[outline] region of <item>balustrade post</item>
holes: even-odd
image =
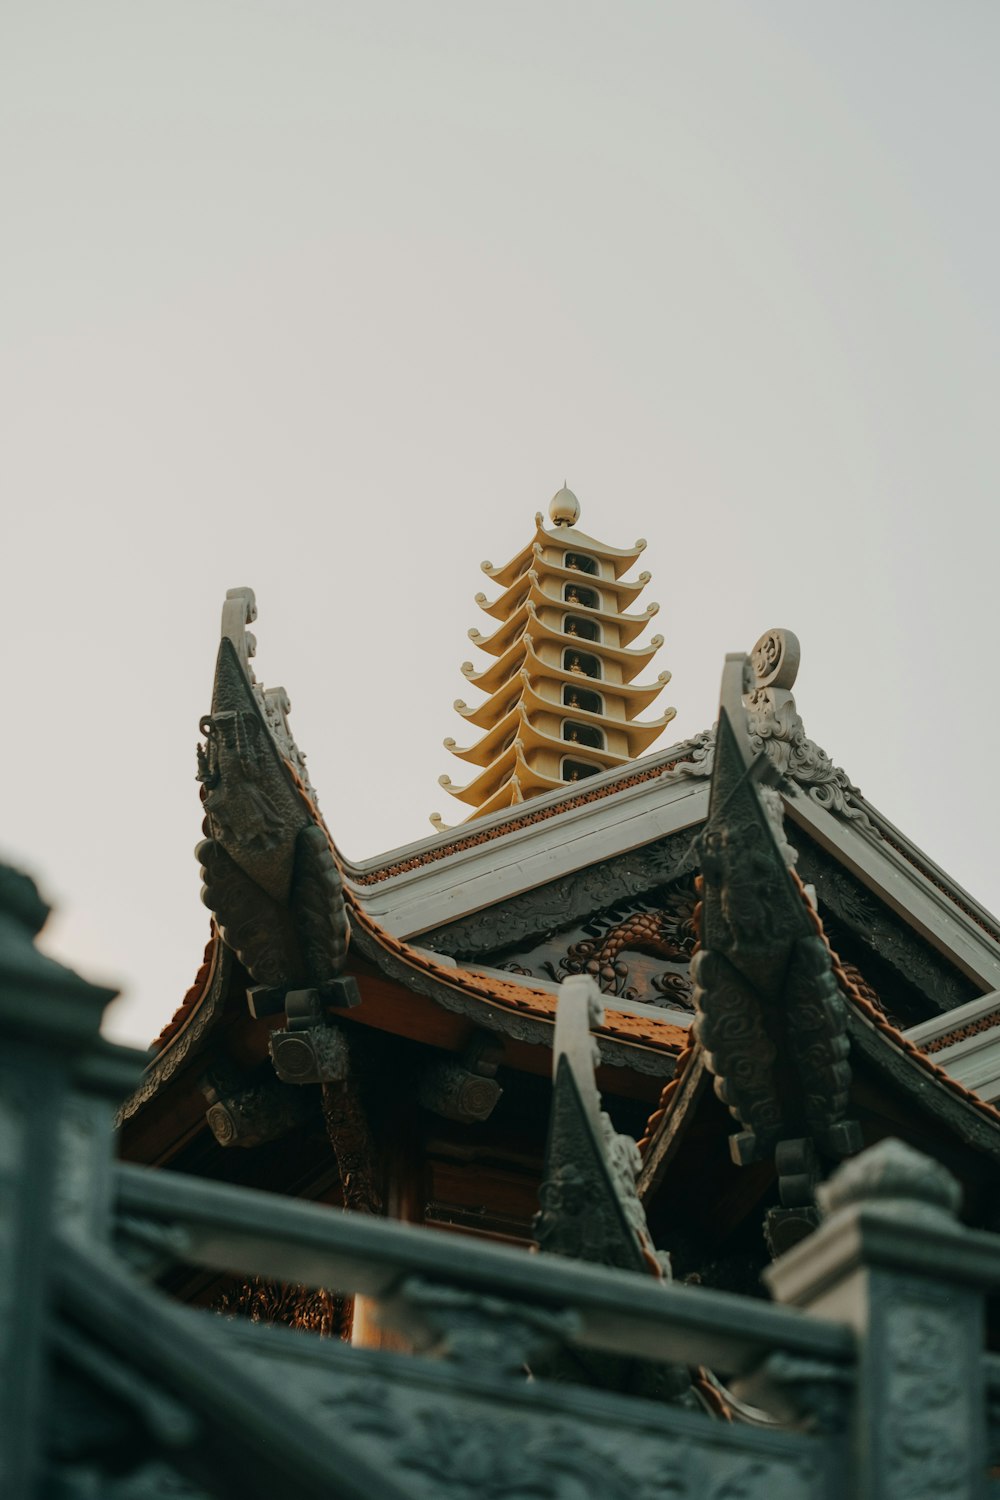
[[[44,1359],[52,1231],[58,1210],[55,1192],[61,1124],[74,1064],[96,1038],[103,1010],[115,992],[92,985],[37,950],[33,942],[48,913],[29,878],[0,865],[0,1494],[29,1500],[37,1493],[44,1404]]]
[[[856,1382],[849,1429],[850,1494],[861,1500],[970,1500],[986,1492],[986,1445],[983,1359],[985,1290],[1000,1283],[1000,1242],[990,1235],[966,1230],[956,1221],[961,1195],[958,1183],[943,1167],[897,1140],[887,1140],[845,1164],[819,1192],[824,1220],[816,1231],[773,1264],[764,1275],[777,1300],[852,1327],[858,1338]]]
[[[87,1244],[110,1242],[113,1210],[113,1173],[115,1153],[115,1118],[120,1105],[139,1081],[147,1056],[138,1050],[119,1046],[98,1037],[79,1058],[70,1078],[59,1121],[55,1189],[55,1224],[61,1235]]]

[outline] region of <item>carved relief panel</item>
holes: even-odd
[[[478,957],[479,962],[522,975],[559,982],[573,974],[591,974],[605,995],[670,1008],[692,1010],[689,964],[696,940],[694,921],[695,893],[691,876],[667,886],[659,887],[641,897],[621,902],[579,922],[556,931],[526,947]]]

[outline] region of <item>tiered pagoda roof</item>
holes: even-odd
[[[647,749],[676,714],[671,707],[659,718],[642,723],[633,717],[657,698],[671,676],[663,671],[653,683],[635,684],[664,641],[656,634],[644,645],[632,645],[658,610],[655,602],[638,614],[627,610],[651,578],[645,570],[632,580],[622,577],[646,548],[642,539],[629,549],[615,549],[577,530],[580,504],[565,484],[549,505],[552,528],[545,528],[538,513],[534,538],[502,568],[485,561],[481,568],[503,591],[492,602],[481,592],[475,600],[496,625],[487,633],[469,630],[470,639],[492,659],[479,670],[469,661],[461,668],[468,681],[488,696],[475,707],[457,699],[455,710],[484,733],[473,745],[460,748],[452,737],[443,743],[458,758],[479,771],[463,786],[454,786],[447,775],[440,778],[441,785],[479,817],[627,763]],[[438,829],[445,827],[437,813],[430,819]]]

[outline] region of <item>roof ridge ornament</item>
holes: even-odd
[[[813,802],[873,833],[877,830],[859,803],[860,792],[842,769],[834,765],[828,754],[807,736],[792,693],[801,658],[800,642],[792,631],[772,628],[760,637],[750,652],[749,691],[745,698],[752,746],[757,753],[764,753],[779,772],[804,790]]]
[[[351,936],[338,864],[288,725],[288,698],[283,688],[264,689],[250,666],[253,644],[245,627],[257,616],[252,589],[230,589],[225,600],[210,712],[200,720],[205,743],[198,746],[198,780],[201,784],[205,837],[196,850],[203,877],[202,901],[212,912],[223,941],[235,953],[254,983],[247,997],[254,1017],[286,1012],[291,1030],[304,1033],[289,1040],[273,1032],[270,1045],[275,1067],[286,1081],[301,1083],[328,1076],[323,1070],[340,1065],[313,1035],[327,1008],[357,1003],[349,983],[339,978]]]
[[[604,1026],[604,997],[591,975],[571,975],[562,981],[556,1013],[552,1071],[554,1094],[539,1212],[533,1223],[535,1240],[541,1250],[656,1275],[665,1280],[671,1279],[670,1256],[657,1254],[635,1186],[642,1161],[632,1136],[619,1134],[605,1110],[594,1074],[602,1059],[594,1032]]]
[[[563,487],[553,496],[549,506],[549,517],[556,527],[574,527],[579,520],[581,512],[579,500],[569,488],[565,479]]]
[[[314,806],[318,809],[318,798],[307,771],[305,753],[300,750],[293,737],[288,717],[292,705],[286,690],[283,686],[265,688],[257,679],[250,660],[256,655],[257,639],[246,627],[257,620],[257,608],[254,590],[245,586],[228,589],[222,611],[221,636],[232,644],[280,755],[290,764],[301,781]]]
[[[826,752],[807,736],[792,690],[802,657],[798,638],[791,630],[772,628],[761,635],[750,652],[744,678],[743,702],[752,753],[764,755],[786,782],[802,791],[817,805],[874,835],[879,831],[860,804],[861,792],[842,769],[834,764]],[[716,728],[686,743],[692,747],[690,757],[674,766],[675,772],[691,777],[711,776],[714,763]]]
[[[828,1164],[860,1149],[861,1129],[851,1114],[847,1007],[837,984],[831,954],[821,931],[814,930],[804,888],[789,869],[795,857],[780,829],[780,809],[761,795],[760,775],[773,769],[759,750],[748,759],[742,726],[732,723],[725,702],[721,703],[708,819],[698,841],[701,868],[700,947],[690,965],[696,1014],[692,1029],[714,1079],[714,1091],[742,1128],[730,1138],[730,1152],[737,1166],[773,1159],[778,1177],[780,1207],[771,1209],[764,1224],[772,1254],[782,1253],[817,1222],[814,1189]]]

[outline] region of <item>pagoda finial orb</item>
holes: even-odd
[[[553,497],[549,506],[549,517],[556,526],[574,526],[580,517],[580,505],[577,498],[564,481],[564,485]]]

